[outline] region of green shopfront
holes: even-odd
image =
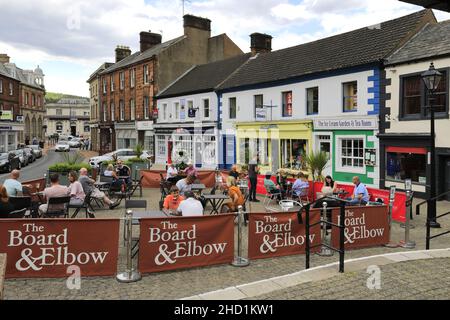
[[[351,183],[354,176],[359,176],[364,184],[373,187],[379,188],[379,142],[376,136],[378,133],[378,117],[345,117],[347,118],[319,119],[314,120],[314,146],[316,151],[321,151],[326,152],[329,156],[329,163],[324,173],[331,176],[337,181],[344,183]]]

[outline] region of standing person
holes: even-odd
[[[256,198],[257,180],[257,176],[259,172],[259,170],[256,159],[249,162],[248,173],[248,174],[250,182],[250,191],[249,189],[250,196],[249,201],[254,202],[259,202],[261,201]]]
[[[355,186],[354,192],[352,198],[348,198],[347,200],[350,201],[351,206],[352,205],[360,205],[362,206],[367,205],[368,201],[369,203],[370,197],[368,191],[365,185],[361,183],[360,178],[356,175],[353,179],[353,183]]]
[[[84,146],[85,144],[85,150],[88,151],[89,151],[90,147],[89,148],[90,144],[90,140],[88,137],[85,141]]]
[[[69,188],[69,193],[71,197],[70,205],[82,205],[84,202],[85,198],[85,194],[83,188],[81,184],[78,180],[78,176],[76,172],[72,171],[69,174],[69,179],[70,183]]]
[[[60,185],[59,182],[59,175],[57,174],[52,174],[50,177],[51,187],[46,188],[43,193],[46,200],[48,201],[48,199],[53,198],[64,197],[69,195],[69,191],[68,187]],[[45,214],[46,213],[48,208],[48,204],[44,204],[40,206],[39,207],[39,211],[41,215]],[[63,204],[61,205],[55,205],[50,209],[55,210],[60,210],[64,209],[64,205]]]
[[[7,179],[4,183],[3,187],[4,186],[6,190],[9,197],[15,197],[21,195],[23,191],[23,189],[22,185],[18,180],[20,176],[20,171],[18,170],[13,170],[10,175],[10,179]]]
[[[88,175],[88,171],[85,167],[80,170],[80,174],[79,181],[81,184],[85,193],[86,194],[87,194],[91,193],[91,197],[97,199],[103,200],[105,204],[107,204],[108,205],[110,210],[112,210],[116,208],[120,203],[119,201],[115,202],[111,200],[102,192],[97,188],[94,187],[95,181],[89,178]]]
[[[4,218],[8,218],[8,215],[13,212],[14,212],[15,209],[13,205],[9,203],[9,198],[5,187],[1,185],[0,186],[0,219]]]

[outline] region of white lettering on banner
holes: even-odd
[[[68,229],[63,229],[62,234],[55,234],[45,235],[36,233],[41,233],[45,232],[45,227],[32,224],[24,224],[25,229],[25,233],[20,230],[10,230],[8,247],[33,246],[41,246],[34,251],[30,248],[23,249],[20,254],[21,258],[14,264],[17,270],[23,272],[31,269],[35,271],[40,271],[47,266],[70,266],[75,264],[79,265],[96,264],[103,264],[109,252],[81,252],[76,254],[69,252]]]
[[[197,238],[197,225],[194,224],[190,230],[177,231],[179,225],[168,222],[170,221],[165,221],[160,224],[162,224],[162,228],[149,228],[150,236],[150,243],[166,242],[159,246],[159,253],[155,258],[155,264],[159,266],[167,264],[175,264],[178,259],[203,256],[209,256],[215,254],[224,254],[228,243],[216,243],[212,244],[198,245]],[[174,244],[174,250],[170,251],[167,242],[173,242]]]
[[[356,240],[367,239],[372,239],[374,238],[383,237],[386,228],[379,228],[371,229],[367,228],[366,221],[366,216],[364,212],[360,218],[354,217],[354,213],[350,210],[346,210],[346,215],[345,219],[344,224],[346,228],[344,233],[345,239],[345,244],[352,244],[356,242]],[[341,221],[338,215],[338,223],[340,226]]]
[[[271,216],[265,216],[263,221],[255,221],[256,227],[256,234],[266,234],[263,238],[263,242],[260,247],[260,252],[263,254],[272,253],[276,253],[278,248],[288,247],[295,246],[300,246],[305,245],[306,241],[306,235],[294,236],[292,234],[292,219],[289,219],[289,222],[285,223],[278,223],[278,218]],[[311,244],[314,242],[316,235],[312,234],[309,239]]]

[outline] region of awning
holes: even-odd
[[[387,152],[392,153],[400,153],[415,154],[419,154],[426,155],[428,152],[426,148],[407,147],[387,147]]]

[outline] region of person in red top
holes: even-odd
[[[181,202],[185,200],[183,196],[180,195],[179,189],[175,186],[173,186],[170,190],[170,195],[167,196],[164,201],[163,208],[163,209],[166,213],[171,214],[176,212]]]

